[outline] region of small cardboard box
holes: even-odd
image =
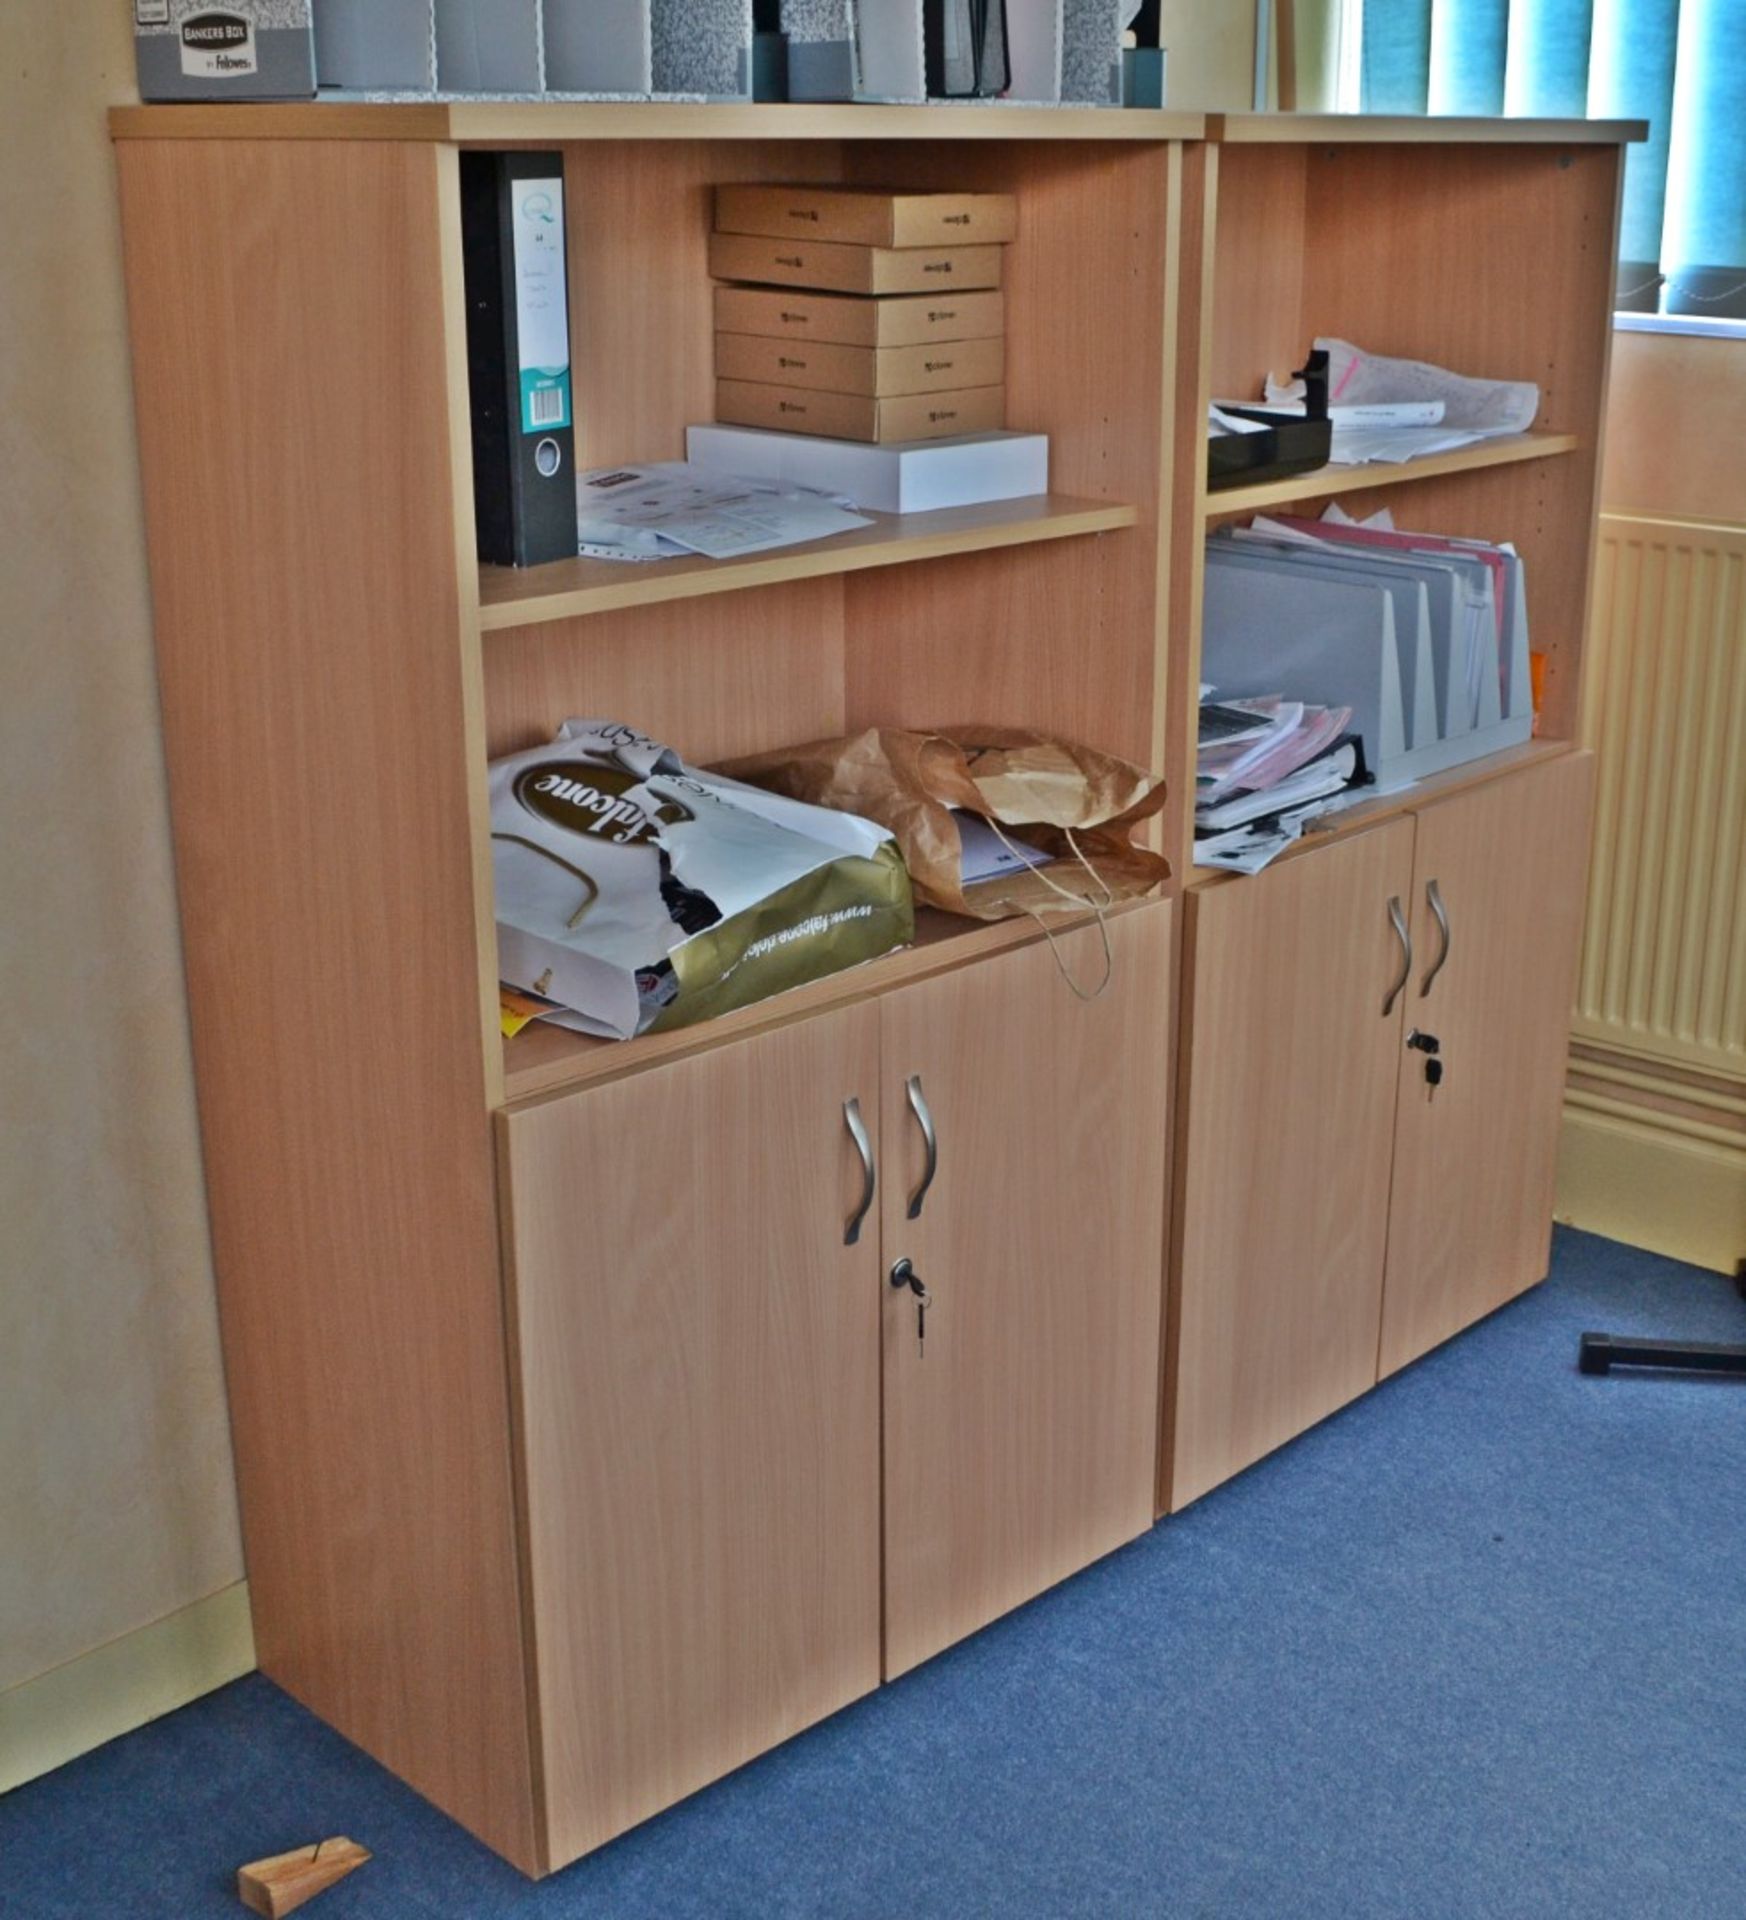
[[[715,290],[716,331],[792,340],[882,348],[928,345],[963,339],[997,337],[1004,333],[1005,295],[999,290],[868,299],[860,296],[722,285]]]
[[[715,279],[801,287],[866,295],[909,294],[942,288],[963,289],[997,288],[1001,283],[1003,248],[997,244],[956,247],[892,249],[843,243],[779,240],[766,237],[714,233],[709,241],[709,270]]]
[[[249,101],[311,98],[316,89],[311,0],[134,0],[136,68],[141,99],[148,101],[227,99]]]
[[[1004,387],[997,385],[937,393],[884,397],[804,390],[784,386],[719,379],[717,383],[717,417],[721,423],[881,444],[898,441],[914,441],[990,431],[1004,426]]]
[[[875,397],[901,396],[999,384],[1004,381],[1004,337],[917,346],[878,348],[816,342],[797,342],[755,335],[720,333],[715,337],[717,378]]]
[[[1013,196],[999,193],[926,193],[854,188],[756,185],[718,185],[715,194],[715,229],[720,232],[847,243],[897,249],[1011,242],[1017,233],[1017,202]]]

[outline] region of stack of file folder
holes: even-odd
[[[1207,541],[1202,672],[1225,699],[1271,694],[1311,703],[1347,707],[1379,791],[1395,791],[1424,777],[1529,740],[1533,727],[1524,563],[1508,545],[1353,523],[1342,516],[1329,521],[1259,517],[1249,528],[1220,530]]]
[[[1204,698],[1200,707],[1194,827],[1196,864],[1256,872],[1299,837],[1305,825],[1350,790],[1370,784],[1361,740],[1349,730],[1352,714],[1349,707],[1326,707],[1272,695],[1228,700]]]
[[[1011,79],[1005,0],[923,0],[928,94],[941,98],[997,97],[1009,90]]]
[[[1124,19],[1134,8],[1111,0],[780,0],[780,23],[787,40],[787,91],[792,100],[910,101],[928,96],[1039,104],[1077,104],[1118,107],[1122,104],[1121,36]]]

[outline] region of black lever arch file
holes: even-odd
[[[567,290],[563,158],[559,152],[464,152],[460,156],[463,241],[478,557],[493,564],[528,566],[577,554],[575,446]]]

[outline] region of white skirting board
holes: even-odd
[[[18,1786],[252,1671],[256,1664],[246,1582],[238,1582],[159,1620],[0,1693],[0,1794]]]

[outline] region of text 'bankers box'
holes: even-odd
[[[491,564],[526,566],[572,556],[577,552],[574,437],[567,289],[563,160],[556,152],[463,152],[460,157],[475,504],[479,558]]]

